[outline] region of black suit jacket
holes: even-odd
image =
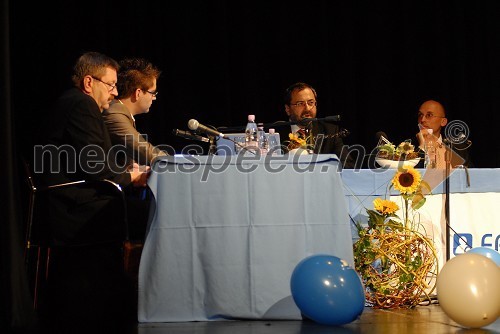
[[[343,135],[338,125],[331,122],[318,121],[316,122],[311,122],[310,126],[314,137],[316,139],[316,143],[314,153],[321,154],[336,154],[339,158],[342,164],[343,168],[354,168],[354,161],[350,156],[347,148],[344,144],[342,139]],[[291,129],[290,125],[285,125],[276,128],[276,130],[280,135],[280,140],[282,147],[283,153],[287,153],[287,144],[289,140],[289,134],[291,133]],[[319,143],[320,137],[322,137],[317,135],[323,135],[321,143]]]
[[[82,180],[98,180],[107,179],[126,187],[131,182],[130,175],[125,172],[126,166],[118,166],[114,155],[118,152],[113,150],[110,137],[98,106],[94,99],[77,88],[72,88],[64,93],[57,101],[53,109],[49,114],[42,139],[42,143],[69,152],[68,156],[62,155],[60,173],[47,173],[47,180],[51,180],[50,184]]]
[[[130,175],[125,170],[126,166],[118,166],[115,162],[115,152],[112,148],[110,137],[97,104],[94,99],[75,87],[64,93],[58,100],[46,119],[47,123],[44,128],[39,143],[35,148],[35,172],[41,168],[43,173],[34,174],[41,185],[51,185],[83,180],[90,181],[107,179],[125,187],[131,183]],[[78,243],[108,239],[120,234],[123,239],[123,222],[117,221],[115,209],[119,208],[117,199],[103,194],[92,188],[75,188],[59,191],[51,196],[48,205],[50,209],[48,214],[54,241],[61,244]]]

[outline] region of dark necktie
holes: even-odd
[[[299,130],[297,132],[299,138],[306,139],[307,137],[307,130],[302,128],[299,128]]]

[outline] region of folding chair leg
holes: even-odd
[[[49,248],[44,249],[43,247],[38,247],[37,254],[35,274],[34,280],[33,301],[33,306],[35,310],[39,308],[39,301],[41,289],[45,286],[48,280],[49,276],[50,255],[51,249]]]

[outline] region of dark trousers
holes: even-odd
[[[51,260],[47,284],[40,307],[40,312],[42,328],[48,333],[94,333],[99,332],[106,333],[117,332],[126,333],[134,327],[137,321],[135,293],[133,283],[123,270],[122,251],[122,244],[106,244],[108,245],[54,248],[51,253]]]

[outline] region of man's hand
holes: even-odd
[[[420,149],[425,147],[425,141],[429,134],[426,128],[422,128],[416,135],[417,139],[418,139]]]
[[[144,187],[147,185],[147,181],[150,174],[150,167],[148,166],[141,166],[134,162],[129,172],[131,176],[131,181],[135,187]]]

